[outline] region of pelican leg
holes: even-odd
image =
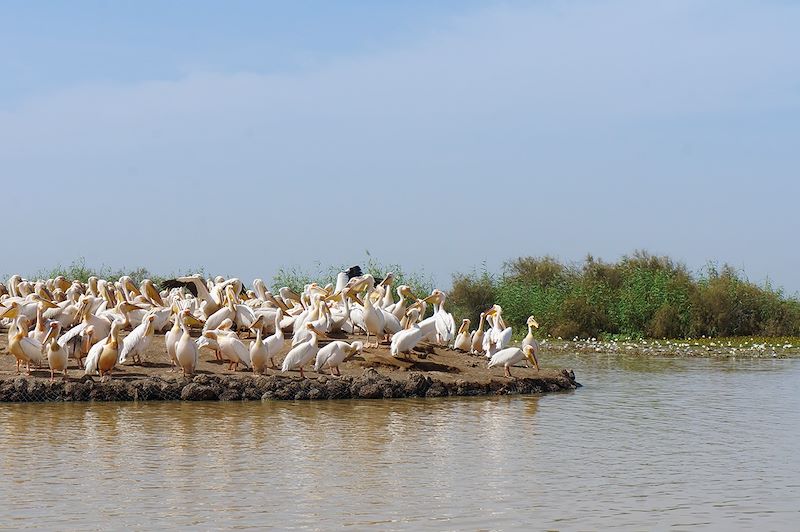
[[[506,377],[512,378],[512,375],[511,375],[509,366],[504,366],[504,373]]]
[[[274,358],[270,357],[271,367],[271,369],[276,370],[278,369],[274,361]]]
[[[301,378],[303,378],[304,380],[305,376],[304,373],[303,368],[301,365],[299,368]]]
[[[51,369],[51,373],[50,382],[54,382],[55,380],[54,375],[54,371],[55,370]]]

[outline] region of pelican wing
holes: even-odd
[[[81,322],[81,323],[73,327],[62,335],[57,341],[57,342],[62,348],[66,346],[70,341],[80,335],[84,331],[87,326],[86,322]]]
[[[23,337],[20,341],[20,346],[26,356],[35,364],[41,364],[43,360],[44,356],[41,342],[35,339],[28,337]]]
[[[235,321],[236,323],[248,328],[255,322],[257,318],[255,314],[252,309],[248,306],[243,304],[239,304],[235,306],[236,310],[236,317]]]
[[[144,336],[146,325],[143,323],[134,328],[130,334],[123,339],[122,348],[119,350],[118,363],[123,365],[127,360],[127,358],[136,347],[142,340]]]
[[[97,366],[100,354],[101,354],[105,343],[107,338],[103,338],[102,340],[93,345],[88,354],[84,364],[85,375],[89,375],[93,374],[97,372]]]

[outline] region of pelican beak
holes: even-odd
[[[204,323],[192,315],[190,314],[184,318],[184,320],[187,326],[195,326],[199,327],[203,325]]]
[[[42,343],[43,346],[52,338],[56,335],[57,326],[52,326],[50,327],[49,327],[46,335]]]
[[[427,303],[432,303],[440,298],[438,294],[432,294],[421,300]]]
[[[154,303],[159,306],[164,306],[164,303],[159,293],[151,283],[147,283],[145,286],[145,295]]]
[[[329,338],[329,336],[323,331],[315,327],[310,328],[319,336],[317,337],[325,338]]]
[[[364,306],[364,302],[360,299],[356,293],[351,293],[347,295],[354,301],[363,307]]]
[[[531,325],[536,328],[539,328],[539,325],[537,321],[535,320],[531,320]]]
[[[288,290],[287,295],[288,298],[297,301],[298,303],[302,303],[300,296],[300,295],[295,292],[291,290]]]
[[[41,304],[46,308],[58,308],[58,306],[51,301],[37,294],[33,297],[33,299]]]
[[[18,307],[12,306],[11,307],[5,308],[0,314],[0,318],[16,318],[19,314],[19,312]]]
[[[497,313],[496,309],[493,307],[484,312],[484,316],[491,316]]]
[[[532,349],[526,349],[525,351],[525,355],[528,361],[531,362],[536,368],[538,372],[540,369],[538,361]]]

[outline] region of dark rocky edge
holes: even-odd
[[[529,394],[574,390],[579,386],[572,370],[551,371],[543,377],[494,380],[484,383],[462,381],[444,382],[418,372],[410,372],[408,378],[402,381],[390,378],[369,367],[358,377],[333,377],[323,376],[313,379],[303,379],[293,376],[274,375],[268,376],[226,376],[201,374],[188,379],[180,377],[169,379],[151,377],[134,380],[119,379],[102,382],[97,378],[84,377],[79,380],[66,382],[59,380],[53,382],[21,376],[0,380],[0,402],[133,401],[164,400],[205,401],[366,399]]]

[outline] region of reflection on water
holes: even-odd
[[[420,400],[236,403],[42,404],[0,405],[0,462],[4,478],[0,486],[0,526],[99,529],[109,524],[143,529],[161,526],[316,528],[349,527],[457,529],[493,528],[574,529],[691,527],[793,529],[800,515],[800,461],[795,450],[800,432],[800,400],[795,390],[800,370],[800,360],[642,359],[584,355],[551,360],[550,364],[572,366],[585,387],[573,393],[533,397]]]

